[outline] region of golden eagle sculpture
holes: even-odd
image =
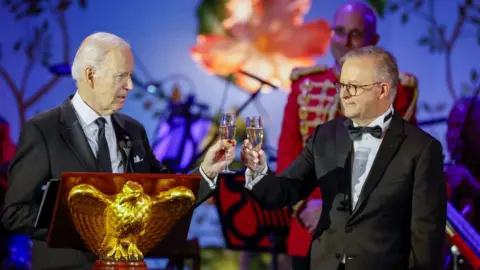
[[[195,196],[191,190],[183,186],[175,187],[151,197],[145,193],[142,186],[138,183],[133,181],[127,181],[119,194],[113,195],[107,195],[91,185],[87,184],[81,184],[71,189],[68,196],[68,203],[74,225],[85,243],[100,259],[107,261],[142,261],[145,254],[163,239],[184,214],[190,210],[195,201]]]

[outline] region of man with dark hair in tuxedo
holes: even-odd
[[[34,223],[42,197],[42,187],[51,179],[60,178],[62,172],[101,172],[122,173],[126,172],[145,173],[169,173],[168,169],[155,158],[144,127],[134,119],[118,112],[123,107],[129,92],[133,87],[131,77],[134,65],[133,55],[129,44],[121,38],[109,33],[95,33],[85,39],[78,50],[72,65],[72,76],[77,86],[77,91],[60,106],[38,114],[26,123],[21,133],[16,154],[9,168],[8,181],[8,188],[1,220],[6,229],[15,233],[27,235],[33,239],[32,269],[91,269],[95,260],[93,253],[69,249],[53,249],[46,246],[45,238],[49,228],[35,228]],[[197,195],[197,205],[209,198],[216,187],[217,172],[221,170],[226,163],[230,163],[234,157],[234,147],[224,151],[221,140],[209,149],[200,167],[194,172],[203,175]],[[128,155],[121,142],[132,141],[132,146]]]
[[[342,59],[340,79],[336,84],[344,116],[317,126],[297,159],[286,169],[277,176],[273,175],[267,166],[264,152],[254,150],[248,141],[244,142],[241,153],[243,161],[248,168],[246,172],[246,188],[262,207],[269,209],[281,208],[306,198],[315,188],[320,187],[323,197],[323,208],[310,249],[310,269],[327,269],[369,270],[382,269],[396,270],[415,269],[436,269],[440,266],[446,219],[446,185],[443,173],[443,154],[440,142],[419,128],[407,122],[392,106],[396,96],[399,73],[395,58],[380,47],[368,46],[348,52]]]

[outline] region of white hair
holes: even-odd
[[[101,70],[101,65],[109,51],[120,48],[130,48],[130,45],[123,39],[113,34],[104,32],[97,32],[87,37],[81,45],[76,53],[71,69],[72,78],[77,82],[86,68],[91,67],[98,71]]]
[[[397,93],[397,87],[399,79],[399,72],[396,59],[392,54],[385,50],[379,47],[375,46],[366,46],[349,52],[340,60],[342,67],[346,60],[355,57],[371,57],[376,60],[377,65],[375,66],[376,72],[376,76],[378,80],[388,82],[390,85],[390,94],[391,102],[393,103],[396,97]]]

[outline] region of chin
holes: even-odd
[[[346,106],[342,106],[343,108],[343,112],[344,116],[348,117],[349,118],[350,118],[356,114],[356,113],[354,109],[353,107],[352,109],[352,105],[348,105]]]
[[[123,109],[124,105],[122,104],[115,104],[112,109],[114,113],[115,112],[116,112],[122,109]]]

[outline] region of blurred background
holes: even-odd
[[[24,122],[37,113],[55,107],[76,91],[69,68],[78,47],[86,36],[99,31],[111,32],[127,40],[132,46],[135,58],[134,89],[130,94],[122,112],[140,121],[145,127],[157,158],[176,172],[186,172],[195,167],[204,149],[215,136],[219,113],[230,111],[238,112],[237,139],[245,139],[244,124],[245,116],[258,115],[264,118],[265,139],[264,148],[269,155],[272,168],[276,166],[277,145],[290,86],[289,76],[293,67],[314,63],[331,66],[335,61],[330,53],[309,56],[308,60],[270,55],[268,51],[268,35],[260,29],[235,28],[235,23],[256,19],[253,10],[254,0],[148,0],[136,1],[50,0],[24,1],[2,0],[0,6],[0,113],[2,129],[2,164],[6,164],[11,158]],[[397,1],[370,0],[379,15],[378,25],[379,45],[395,54],[401,71],[412,73],[417,77],[419,90],[416,118],[423,128],[445,144],[446,119],[454,102],[461,97],[472,95],[474,88],[480,86],[480,1],[409,0]],[[201,269],[238,269],[242,252],[235,248],[223,227],[217,203],[213,199],[195,210],[189,235],[189,239],[198,239],[201,249]],[[346,2],[342,0],[310,0],[302,14],[302,24],[323,20],[330,23],[337,8]],[[8,261],[28,266],[29,254],[28,239],[19,236],[8,243]],[[251,255],[251,269],[266,269],[271,268],[268,243],[258,256]],[[273,14],[277,20],[286,22],[291,19],[282,1],[261,1],[266,9],[275,7]],[[167,260],[152,258],[149,262],[151,268],[165,267]],[[297,43],[292,38],[290,43],[281,45],[286,49],[307,45]],[[239,39],[233,37],[232,31],[238,31],[248,38]],[[232,164],[231,168],[242,170],[240,164]],[[262,87],[261,80],[267,81]],[[308,35],[306,30],[300,34]]]

